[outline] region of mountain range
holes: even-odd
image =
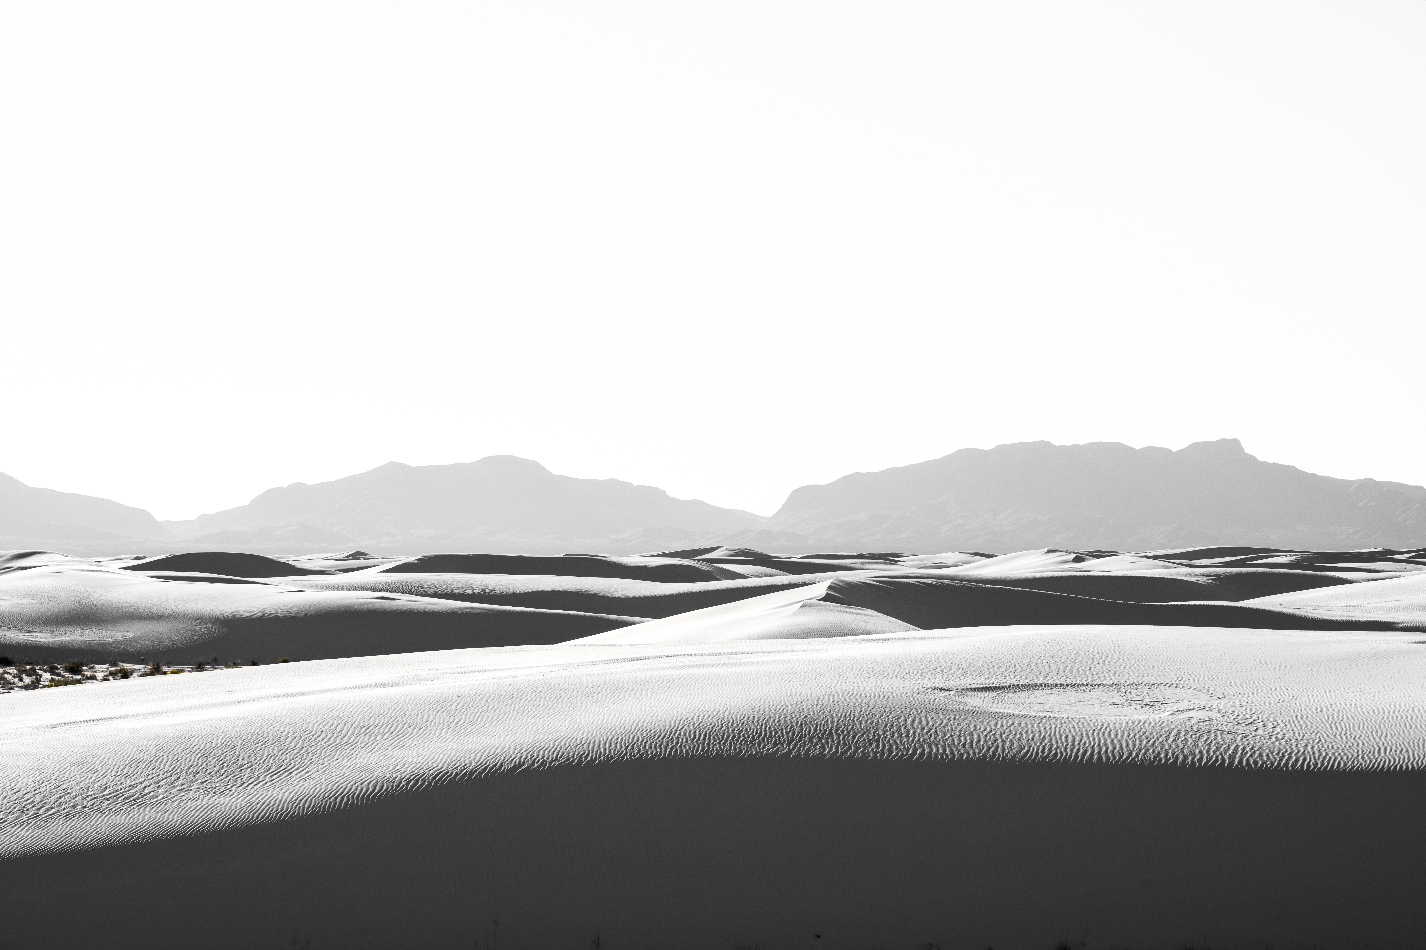
[[[1426,545],[1426,487],[1368,479],[1338,479],[1255,458],[1234,438],[1179,449],[1101,443],[1061,446],[1039,441],[957,451],[938,459],[797,488],[772,517],[672,497],[660,489],[612,479],[584,479],[554,474],[535,461],[505,455],[450,465],[412,466],[394,462],[338,480],[268,489],[245,505],[184,521],[160,522],[147,512],[104,499],[31,487],[0,474],[0,549],[52,548],[85,555],[213,549],[288,554],[359,547],[393,553],[495,551],[536,554],[594,551],[619,554],[708,545],[759,547],[785,552],[970,550],[993,553],[1036,548],[1147,550],[1225,543],[1306,550]]]
[[[51,548],[82,554],[108,554],[150,549],[169,541],[172,533],[149,512],[105,499],[29,486],[0,472],[0,549]]]

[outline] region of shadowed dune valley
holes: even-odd
[[[268,491],[247,507],[174,526],[112,503],[8,483],[2,532],[51,542],[0,553],[0,889],[6,908],[0,947],[837,949],[1420,947],[1426,914],[1426,489],[1331,480],[1255,460],[1231,440],[1171,451],[1029,443],[796,490],[770,520],[618,482],[579,482],[509,456],[435,470],[395,465],[333,483]],[[1278,544],[1286,537],[1369,541],[1336,547]],[[563,539],[603,540],[609,548],[553,552]],[[343,549],[304,546],[322,537],[363,542]],[[1033,534],[1063,543],[1013,544]]]

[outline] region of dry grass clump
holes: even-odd
[[[17,661],[8,656],[0,656],[0,694],[61,686],[111,682],[130,679],[136,676],[147,677],[242,668],[241,662],[230,661],[225,664],[217,657],[195,663],[191,666],[169,665],[156,661],[146,665],[123,663],[114,659],[103,662],[90,662],[74,659],[61,663],[38,663],[22,659]],[[252,667],[259,665],[258,660],[251,660]]]

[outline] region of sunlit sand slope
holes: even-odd
[[[0,697],[0,885],[8,903],[4,937],[19,946],[254,947],[599,947],[1049,947],[1062,938],[1095,946],[1417,946],[1426,923],[1420,892],[1426,877],[1426,649],[1408,635],[1198,628],[1056,626],[728,644],[572,645],[455,651],[308,663]]]
[[[1321,617],[1370,619],[1409,625],[1426,625],[1426,573],[1414,573],[1403,576],[1360,582],[1344,588],[1333,588],[1267,597],[1252,601],[1254,605],[1270,608],[1288,610]]]
[[[661,618],[777,591],[815,584],[828,575],[759,578],[705,583],[670,583],[619,578],[492,574],[480,575],[440,573],[420,574],[389,574],[364,571],[349,575],[290,579],[291,585],[310,590],[330,591],[339,590],[394,593],[478,603],[655,618]]]

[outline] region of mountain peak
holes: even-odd
[[[1197,457],[1241,457],[1252,458],[1246,452],[1240,440],[1236,438],[1224,438],[1216,440],[1198,441],[1178,450],[1177,455],[1187,455]]]

